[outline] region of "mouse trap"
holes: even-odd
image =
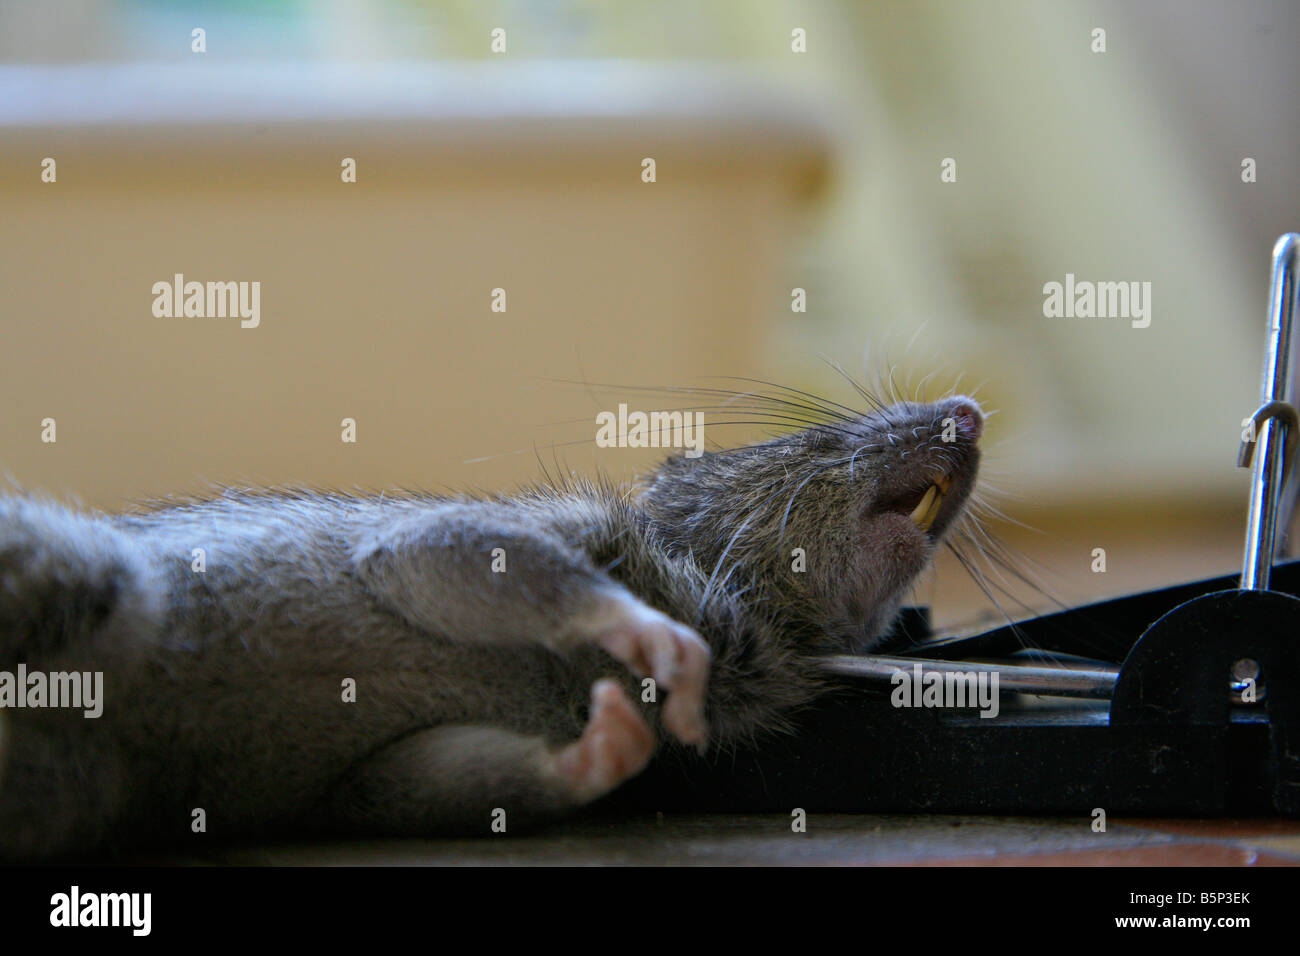
[[[1291,517],[1298,494],[1293,465],[1300,428],[1292,363],[1300,234],[1287,234],[1274,247],[1262,401],[1251,420],[1237,465],[1253,468],[1243,574],[1152,590],[1021,621],[972,636],[944,638],[930,634],[925,608],[906,610],[878,654],[829,658],[824,663],[838,687],[802,716],[797,735],[768,741],[758,751],[660,762],[615,794],[618,806],[652,810],[751,812],[943,812],[1163,814],[1300,816],[1300,560],[1280,560],[1279,520]]]

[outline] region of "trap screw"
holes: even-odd
[[[1246,705],[1258,703],[1264,699],[1264,689],[1259,680],[1261,671],[1258,662],[1249,658],[1242,658],[1234,662],[1230,669],[1230,688],[1232,703]],[[1242,696],[1249,690],[1251,694],[1251,699],[1246,699]]]

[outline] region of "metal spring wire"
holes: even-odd
[[[1293,338],[1298,289],[1296,267],[1300,252],[1300,234],[1288,233],[1279,238],[1273,249],[1271,286],[1261,404],[1251,419],[1253,425],[1250,435],[1243,441],[1238,460],[1239,467],[1253,467],[1241,587],[1250,590],[1268,590],[1274,560],[1280,549],[1277,531],[1279,514],[1289,519],[1296,503],[1297,487],[1290,480],[1297,442],[1300,438],[1300,419],[1296,411]]]

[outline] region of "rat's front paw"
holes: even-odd
[[[670,692],[662,714],[664,727],[683,742],[703,749],[708,739],[708,727],[704,717],[705,694],[709,673],[711,654],[708,646],[696,632],[629,595],[615,597],[587,620],[583,629],[595,643],[623,663],[639,677],[653,677],[658,689]]]

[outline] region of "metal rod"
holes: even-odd
[[[1241,588],[1256,590],[1268,590],[1272,567],[1277,551],[1277,529],[1286,465],[1286,425],[1278,417],[1269,417],[1256,435],[1257,447],[1253,456],[1254,461]],[[1263,406],[1274,401],[1295,405],[1292,393],[1292,342],[1297,292],[1296,264],[1300,251],[1300,235],[1289,233],[1278,239],[1273,251],[1268,333],[1261,399]]]
[[[821,666],[827,671],[838,675],[889,682],[900,672],[911,675],[919,665],[922,674],[973,673],[998,674],[998,690],[1044,696],[1108,699],[1112,696],[1117,676],[1117,670],[1092,668],[1087,670],[1065,668],[934,660],[870,655],[839,655],[825,658]]]

